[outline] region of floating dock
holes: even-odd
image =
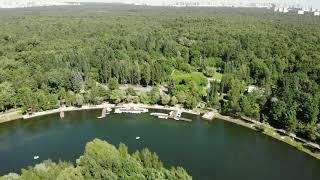
[[[127,107],[120,107],[115,109],[114,113],[120,114],[123,113],[130,113],[137,114],[144,113],[148,112],[148,109],[147,108],[143,108],[134,106],[131,106]]]
[[[149,115],[155,116],[161,119],[173,119],[177,121],[181,121],[192,122],[192,120],[190,119],[185,118],[181,117],[182,112],[180,111],[172,111],[168,114],[164,113],[152,113]]]

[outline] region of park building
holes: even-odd
[[[298,10],[298,14],[301,15],[305,14],[304,13],[304,10]]]

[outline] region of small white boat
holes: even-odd
[[[34,156],[34,160],[39,159],[39,156]]]
[[[137,135],[136,140],[139,140],[141,138],[138,136]]]
[[[163,119],[168,119],[168,116],[158,116],[158,118]]]

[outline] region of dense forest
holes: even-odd
[[[25,10],[1,11],[0,19],[0,111],[16,108],[21,108],[25,111],[30,108],[35,112],[59,107],[63,102],[68,106],[80,106],[84,104],[98,104],[104,101],[116,103],[125,102],[137,102],[168,105],[181,104],[188,108],[194,108],[204,103],[206,107],[214,108],[225,114],[250,117],[287,130],[305,138],[317,140],[316,126],[319,122],[320,92],[320,17],[277,14],[265,9],[203,8],[169,8],[109,5],[87,5],[78,7],[36,8],[31,11]],[[147,87],[153,87],[151,91],[138,93],[131,88],[124,90],[119,89],[120,84],[129,84]],[[159,91],[160,87],[166,87],[166,92]]]
[[[118,149],[105,141],[96,139],[86,144],[84,154],[77,160],[76,167],[72,163],[64,162],[55,163],[50,160],[44,161],[44,162],[33,167],[28,167],[27,169],[23,169],[21,175],[13,173],[0,177],[0,180],[24,179],[41,180],[45,179],[66,180],[79,180],[92,179],[115,180],[119,179],[132,180],[147,180],[156,179],[179,180],[192,180],[191,176],[181,167],[173,167],[169,170],[164,167],[162,162],[156,154],[151,152],[147,149],[143,149],[142,151],[137,151],[131,155],[128,152],[128,147],[124,144],[119,145]]]

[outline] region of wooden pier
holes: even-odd
[[[168,114],[164,113],[152,113],[149,115],[155,116],[161,119],[173,119],[177,121],[181,121],[192,122],[192,120],[190,119],[185,118],[181,117],[182,112],[180,111],[172,111]]]
[[[65,114],[63,110],[60,110],[60,117],[62,120],[65,116]]]
[[[214,119],[214,118],[218,112],[217,110],[213,109],[212,110],[206,113],[202,116],[202,119],[210,121],[213,119]]]
[[[98,119],[105,118],[107,114],[111,114],[109,112],[112,110],[109,108],[103,108],[101,114],[101,116],[97,118],[100,118]]]

